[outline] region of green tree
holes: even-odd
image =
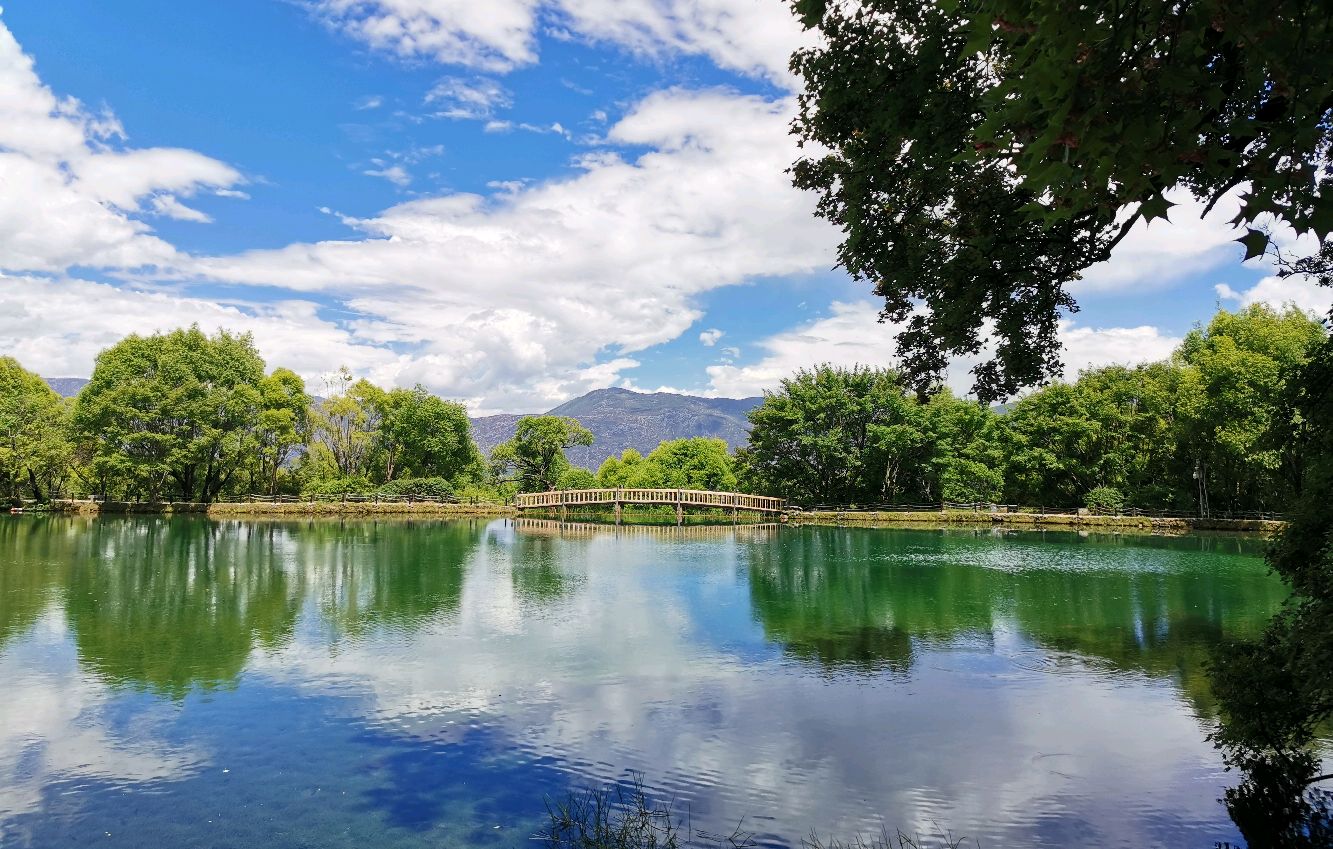
[[[1240,186],[1238,223],[1250,228],[1243,240],[1249,257],[1270,247],[1261,222],[1274,218],[1326,241],[1333,226],[1327,153],[1333,141],[1333,16],[1322,2],[1237,3],[1224,0],[1073,5],[1056,0],[919,3],[906,0],[793,0],[794,10],[820,37],[792,58],[792,69],[805,83],[793,129],[809,153],[793,167],[794,183],[819,194],[818,212],[843,230],[839,261],[854,277],[873,282],[888,319],[906,324],[898,339],[904,372],[916,387],[932,384],[951,355],[979,352],[984,326],[995,336],[994,356],[974,368],[978,397],[995,400],[1059,372],[1058,316],[1077,307],[1066,286],[1110,251],[1137,223],[1166,217],[1174,188],[1211,206]],[[1299,262],[1279,257],[1288,270]]]
[[[596,476],[590,471],[584,468],[571,466],[563,471],[557,480],[556,488],[562,490],[582,490],[598,488],[598,481]]]
[[[45,500],[67,477],[71,460],[71,447],[67,437],[67,408],[61,398],[37,375],[27,371],[12,357],[0,357],[0,493],[15,501],[21,499],[25,490],[37,501]]]
[[[344,367],[326,381],[327,397],[311,408],[312,439],[310,464],[317,479],[370,477],[382,415],[381,405],[384,392],[365,379],[357,379]]]
[[[255,431],[255,474],[252,486],[257,492],[261,487],[271,495],[278,493],[280,474],[299,453],[309,439],[311,398],[306,394],[304,381],[292,371],[280,367],[260,383],[261,407]]]
[[[955,398],[948,390],[941,390],[922,405],[924,441],[929,448],[918,471],[920,484],[916,497],[928,502],[993,502],[1000,497],[1004,482],[1005,458],[1000,442],[1000,426],[994,412],[980,404]]]
[[[72,417],[75,437],[88,443],[94,474],[106,485],[118,481],[122,492],[145,495],[152,501],[172,492],[185,500],[212,502],[256,453],[255,431],[262,405],[261,387],[265,367],[249,336],[220,332],[210,337],[196,327],[145,337],[131,335],[99,354],[91,380],[78,397]]]
[[[595,436],[575,419],[555,416],[529,416],[519,420],[514,438],[496,446],[491,453],[491,464],[498,477],[516,475],[522,492],[544,491],[555,488],[560,476],[570,465],[563,451],[577,445],[591,445]]]
[[[630,448],[624,450],[620,457],[608,457],[599,468],[596,476],[599,486],[606,488],[619,488],[652,487],[655,483],[645,482],[653,471],[647,468],[643,455],[637,450]]]
[[[737,488],[737,481],[730,452],[725,441],[715,438],[696,437],[662,441],[645,459],[646,464],[659,470],[657,486],[662,487],[730,492]]]
[[[480,454],[473,440],[470,421],[464,408],[433,395],[419,385],[412,390],[395,389],[381,395],[376,402],[380,412],[380,428],[378,440],[384,466],[383,476],[387,482],[404,475],[421,478],[433,477],[454,480],[466,474],[474,474],[480,467]]]
[[[1188,333],[1176,356],[1185,369],[1181,397],[1184,438],[1183,447],[1205,475],[1210,506],[1229,510],[1283,510],[1303,485],[1303,464],[1297,442],[1270,435],[1289,432],[1292,422],[1279,420],[1285,414],[1282,404],[1286,380],[1297,374],[1326,335],[1323,325],[1293,306],[1280,313],[1258,303],[1236,313],[1220,311],[1207,326]]]
[[[801,503],[843,504],[881,498],[892,475],[884,470],[893,461],[885,441],[889,436],[882,430],[909,421],[912,402],[905,395],[896,371],[863,367],[841,368],[825,364],[784,379],[778,391],[766,393],[763,403],[750,413],[751,431],[748,447],[737,455],[746,489],[773,493]]]

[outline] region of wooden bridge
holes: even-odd
[[[700,507],[728,510],[735,516],[740,511],[779,514],[785,512],[785,499],[728,492],[675,489],[618,488],[614,489],[560,490],[517,495],[515,505],[519,511],[534,509],[559,509],[562,519],[569,508],[602,505],[613,505],[617,523],[621,521],[623,505],[675,506],[677,524],[683,523],[685,507]]]

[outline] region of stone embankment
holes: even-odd
[[[1187,533],[1200,530],[1220,530],[1270,534],[1286,526],[1282,521],[1250,519],[1218,519],[1134,516],[1090,515],[958,510],[936,511],[793,511],[786,520],[791,524],[875,526],[977,526],[981,525],[1032,529],[1036,528],[1148,532],[1153,533]]]

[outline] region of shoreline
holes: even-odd
[[[1286,523],[1278,520],[1236,519],[1172,518],[1138,516],[1110,516],[1059,514],[982,512],[962,510],[908,512],[886,511],[810,511],[791,514],[787,523],[794,525],[825,525],[871,527],[891,527],[904,525],[944,527],[955,526],[992,526],[1019,529],[1070,529],[1121,530],[1162,534],[1184,534],[1196,531],[1228,531],[1269,535],[1285,527]]]
[[[52,501],[50,512],[65,515],[201,515],[221,518],[335,516],[363,516],[500,517],[517,515],[517,511],[510,506],[498,504],[471,504],[436,502],[314,502],[310,501],[277,503],[267,502],[220,502],[209,504],[189,502],[97,502],[73,500]]]

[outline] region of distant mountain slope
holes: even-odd
[[[63,397],[71,397],[76,396],[89,381],[89,379],[73,377],[64,377],[60,378],[43,378],[48,385],[59,395]]]
[[[595,440],[592,446],[574,448],[567,452],[571,463],[595,470],[607,457],[619,455],[628,447],[646,455],[663,440],[701,436],[721,438],[732,448],[745,444],[748,438],[748,412],[761,403],[763,398],[716,399],[665,393],[639,393],[617,387],[594,391],[552,409],[546,414],[573,417],[594,433]],[[505,414],[473,419],[474,436],[482,452],[488,452],[497,444],[512,437],[520,415]]]

